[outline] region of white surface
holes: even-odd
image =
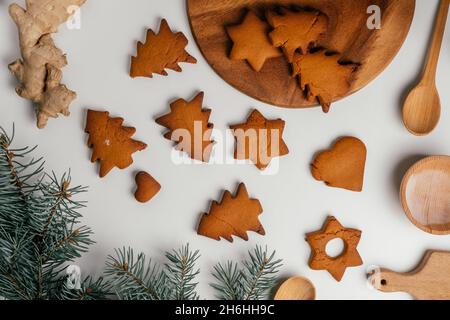
[[[61,174],[70,167],[76,183],[91,186],[87,198],[89,205],[84,211],[85,223],[93,228],[97,243],[80,262],[84,273],[100,274],[107,256],[115,247],[132,246],[161,261],[163,252],[188,242],[202,253],[200,287],[202,298],[212,298],[210,271],[215,262],[241,258],[258,243],[277,250],[278,257],[284,259],[283,277],[302,275],[311,279],[316,286],[319,299],[393,299],[410,298],[405,294],[382,294],[368,288],[365,275],[367,267],[376,264],[404,272],[416,266],[426,249],[450,249],[449,238],[429,235],[415,228],[403,214],[398,198],[399,179],[411,163],[421,155],[450,154],[450,93],[448,86],[450,79],[450,32],[446,34],[439,67],[438,83],[443,106],[441,122],[433,134],[424,138],[413,137],[403,127],[400,116],[401,97],[420,71],[438,1],[417,1],[416,14],[410,35],[397,58],[379,78],[362,91],[334,105],[330,114],[324,115],[320,109],[300,110],[284,110],[260,103],[236,91],[218,77],[205,61],[192,38],[186,14],[184,0],[159,1],[137,0],[91,0],[82,9],[82,28],[78,31],[68,31],[64,26],[56,37],[57,45],[67,52],[70,63],[64,72],[64,82],[79,95],[71,110],[71,117],[50,121],[47,129],[38,132],[30,104],[15,95],[15,79],[8,73],[7,64],[19,56],[16,27],[7,15],[7,6],[14,1],[0,0],[0,124],[9,130],[15,121],[17,132],[16,146],[39,144],[38,154],[45,155],[47,168]],[[178,97],[191,98],[199,90],[206,91],[205,105],[213,109],[211,120],[219,130],[225,130],[229,124],[242,122],[254,106],[268,117],[280,117],[288,121],[285,138],[291,153],[282,159],[279,175],[262,176],[254,166],[175,166],[170,159],[172,144],[162,138],[163,128],[154,123],[154,118],[167,112],[169,102]],[[86,108],[106,109],[114,116],[123,116],[127,123],[137,128],[137,138],[150,144],[147,150],[134,156],[135,164],[125,171],[115,170],[104,179],[98,178],[98,168],[89,162],[91,150],[86,147],[87,136],[83,133]],[[208,209],[211,199],[218,199],[225,188],[234,191],[239,181],[245,182],[251,195],[260,199],[265,209],[261,219],[268,236],[250,235],[249,243],[236,238],[235,243],[217,242],[196,235],[196,227],[201,213]],[[199,60],[197,65],[183,64],[184,72],[151,79],[131,79],[128,74],[130,56],[135,52],[136,41],[144,38],[146,27],[156,28],[161,17],[166,17],[174,30],[182,31],[191,39],[187,50]],[[310,249],[304,238],[305,233],[319,229],[328,214],[333,214],[346,226],[362,229],[363,235],[359,249],[365,263],[363,267],[348,269],[341,284],[334,281],[327,272],[310,270],[307,265]],[[369,148],[364,190],[361,194],[326,187],[311,177],[309,165],[315,152],[329,147],[331,142],[342,135],[353,135],[362,139]],[[140,205],[133,199],[134,173],[142,169],[147,170],[161,182],[164,190],[148,205]]]

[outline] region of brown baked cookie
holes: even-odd
[[[305,55],[295,54],[293,64],[293,76],[299,76],[299,83],[301,88],[304,92],[308,100],[313,101],[317,101],[322,107],[325,113],[329,112],[331,105],[333,101],[346,95],[351,89],[351,85],[353,73],[357,70],[358,65],[350,63],[341,63],[342,55],[335,53],[329,53],[323,50]]]
[[[252,11],[248,11],[246,16],[240,25],[232,26],[227,28],[228,34],[233,42],[233,47],[230,55],[230,59],[235,60],[247,60],[254,70],[259,72],[263,67],[267,59],[281,56],[282,52],[273,46],[268,36],[268,32],[270,31],[270,25],[266,22],[262,20]]]
[[[235,159],[240,160],[250,160],[255,164],[258,169],[263,170],[269,166],[273,158],[280,157],[288,154],[289,150],[283,139],[283,135],[285,127],[285,121],[280,119],[274,120],[267,120],[259,111],[255,109],[248,118],[246,123],[229,126],[233,131],[236,140],[235,155]]]
[[[340,282],[347,268],[359,266],[363,264],[363,262],[357,250],[358,245],[361,237],[361,231],[354,229],[344,228],[335,217],[329,217],[320,231],[307,234],[306,239],[311,247],[312,253],[309,264],[311,269],[316,270],[326,270],[338,281]],[[326,248],[329,242],[335,239],[342,239],[345,245],[344,250],[340,256],[333,258],[326,253]]]
[[[212,150],[215,142],[211,139],[214,126],[209,120],[211,115],[211,109],[203,109],[204,92],[199,92],[190,102],[183,99],[179,99],[170,104],[170,113],[156,119],[157,124],[166,127],[169,131],[163,135],[167,139],[176,142],[176,150],[187,153],[193,159],[204,162],[209,162]]]
[[[145,44],[138,42],[137,47],[137,56],[131,58],[131,65],[130,76],[134,78],[137,77],[148,77],[152,78],[154,73],[167,76],[165,69],[170,69],[179,72],[183,71],[179,65],[180,62],[195,63],[198,61],[188,53],[185,49],[189,41],[182,32],[173,33],[165,19],[164,18],[161,22],[159,34],[150,29],[148,30]]]
[[[138,202],[145,203],[150,201],[161,189],[161,185],[149,174],[147,172],[141,171],[136,175],[135,179],[137,188],[135,193],[135,197]]]
[[[321,37],[326,33],[328,26],[328,18],[320,12],[311,10],[305,11],[307,10],[292,11],[285,8],[281,8],[278,13],[271,10],[267,11],[267,19],[273,30],[269,35],[272,42],[275,47],[281,47],[288,61],[292,64],[295,52],[298,51],[302,54],[307,54],[310,46],[314,46]]]
[[[142,142],[131,139],[137,130],[132,127],[127,127],[123,126],[124,119],[120,118],[109,118],[109,112],[103,112],[88,110],[86,127],[85,132],[89,134],[88,146],[93,149],[91,161],[93,162],[100,161],[100,177],[104,177],[115,167],[120,169],[124,169],[128,167],[133,163],[132,154],[138,151],[146,149],[147,145]]]
[[[315,179],[320,181],[324,181],[328,186],[333,187],[346,189],[352,191],[361,192],[363,187],[364,176],[367,151],[365,144],[359,139],[352,137],[344,137],[335,143],[331,150],[322,152],[317,156],[312,165],[312,174]]]
[[[245,184],[241,183],[234,197],[229,191],[226,190],[220,203],[214,201],[211,206],[209,213],[205,213],[202,217],[198,229],[198,234],[219,241],[221,237],[233,243],[233,235],[237,236],[247,241],[248,237],[247,232],[251,230],[265,236],[265,231],[259,220],[259,215],[261,215],[263,210],[259,200],[250,198],[246,188]]]

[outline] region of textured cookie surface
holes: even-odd
[[[162,19],[158,35],[151,29],[148,30],[145,44],[138,41],[137,50],[137,57],[132,57],[130,75],[132,77],[148,77],[152,78],[154,73],[167,76],[165,69],[170,69],[179,72],[183,71],[179,65],[180,62],[195,63],[198,61],[188,53],[185,49],[189,41],[182,32],[173,33],[165,19]]]
[[[247,60],[255,71],[260,71],[268,59],[281,56],[282,52],[273,46],[268,36],[270,29],[270,25],[266,22],[260,19],[253,11],[249,11],[241,24],[239,25],[228,27],[227,31],[233,43],[233,47],[230,55],[230,59],[235,60]]]
[[[156,196],[161,189],[161,185],[149,174],[142,171],[137,174],[135,179],[137,188],[135,193],[135,197],[138,202],[144,203],[149,202],[152,198]]]
[[[294,76],[299,76],[299,83],[301,88],[305,93],[308,100],[312,101],[316,100],[322,107],[324,112],[328,112],[333,101],[346,95],[351,90],[352,76],[357,69],[357,65],[350,63],[345,64],[341,63],[342,55],[335,53],[332,54],[323,50],[305,55],[295,54],[293,64],[293,72]]]
[[[281,47],[288,61],[292,63],[295,52],[303,54],[307,54],[310,46],[314,46],[327,30],[328,24],[328,20],[326,16],[317,11],[310,10],[308,11],[305,10],[293,11],[282,8],[279,14],[271,10],[267,11],[267,20],[274,30],[270,32],[269,36],[274,46]]]
[[[288,154],[289,150],[283,139],[283,135],[285,127],[285,121],[280,119],[274,120],[267,120],[259,111],[255,109],[248,118],[246,123],[230,126],[236,139],[235,158],[239,160],[251,160],[261,171],[269,166],[273,158],[284,156]]]
[[[109,112],[104,112],[88,110],[86,127],[85,132],[89,134],[88,144],[93,150],[91,160],[93,163],[100,160],[100,177],[104,177],[115,167],[120,169],[124,169],[128,167],[133,163],[132,154],[138,151],[146,149],[147,145],[142,142],[131,139],[137,130],[132,127],[127,127],[123,126],[124,119],[120,118],[109,118]]]
[[[361,231],[354,229],[344,228],[335,217],[329,217],[321,230],[307,234],[306,239],[309,244],[310,244],[312,252],[309,264],[312,270],[326,270],[338,281],[340,282],[347,268],[359,266],[363,264],[363,262],[357,250],[357,247],[361,238]],[[345,245],[344,250],[338,257],[330,257],[326,252],[327,244],[334,239],[342,239]]]
[[[320,181],[324,181],[328,186],[332,187],[341,188],[357,192],[361,192],[363,187],[365,167],[367,152],[365,144],[359,139],[352,137],[344,137],[335,143],[331,150],[322,152],[317,156],[312,165],[312,174],[315,179]]]
[[[170,130],[164,135],[166,139],[173,141],[177,143],[176,149],[186,153],[193,159],[204,162],[209,162],[214,142],[211,137],[214,126],[209,120],[211,115],[211,109],[203,109],[204,92],[200,92],[189,102],[183,99],[178,99],[170,105],[171,112],[155,120],[157,123]]]
[[[233,243],[233,235],[237,236],[247,241],[248,237],[247,232],[252,231],[265,236],[265,231],[258,217],[263,211],[262,207],[258,199],[250,199],[245,185],[241,183],[238,188],[236,195],[234,196],[228,191],[225,192],[220,203],[214,201],[211,206],[209,213],[203,215],[198,228],[198,234],[217,240],[223,238]]]

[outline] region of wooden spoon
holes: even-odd
[[[441,0],[440,4],[433,37],[428,57],[423,76],[419,83],[409,94],[405,102],[403,109],[403,120],[406,127],[412,134],[419,136],[427,135],[433,131],[439,122],[441,110],[440,100],[438,91],[436,87],[436,74],[440,51],[442,43],[449,8],[450,0]]]
[[[281,286],[275,296],[275,300],[315,300],[316,296],[315,286],[308,279],[301,277],[295,277],[289,279],[285,282]]]
[[[409,169],[402,182],[401,189],[401,201],[406,214],[411,221],[420,229],[431,234],[442,235],[450,234],[450,156],[433,156],[425,159],[419,162]]]

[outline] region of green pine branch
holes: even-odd
[[[113,288],[120,299],[133,300],[178,300],[199,299],[195,291],[197,285],[194,281],[200,270],[195,270],[195,265],[199,257],[199,251],[192,252],[188,245],[179,250],[165,254],[168,261],[163,268],[159,267],[150,260],[147,262],[145,255],[141,253],[136,256],[132,248],[115,250],[115,256],[109,256],[106,266],[106,274],[111,281]]]
[[[79,210],[84,207],[84,203],[76,200],[78,195],[85,192],[86,188],[80,186],[72,187],[70,172],[58,179],[55,174],[50,175],[44,174],[44,163],[42,158],[28,160],[36,148],[13,148],[14,128],[11,137],[0,127],[0,296],[9,299],[41,300],[54,298],[62,295],[55,291],[62,286],[54,286],[64,278],[63,273],[66,265],[82,255],[93,242],[90,238],[92,234],[91,229],[85,226],[79,226],[80,215]]]
[[[165,300],[167,295],[166,290],[164,273],[158,269],[156,265],[153,264],[151,260],[147,263],[145,255],[141,253],[135,256],[133,249],[129,248],[127,249],[123,248],[115,250],[115,256],[109,256],[106,265],[105,275],[110,279],[115,294],[122,300]]]
[[[243,266],[240,270],[236,263],[230,262],[224,265],[219,264],[214,267],[213,277],[219,282],[211,285],[217,292],[217,297],[222,300],[261,300],[267,297],[271,289],[273,289],[277,281],[277,276],[282,265],[282,260],[275,260],[275,252],[268,254],[267,249],[258,246],[252,251],[250,251],[248,259],[243,262]]]
[[[165,274],[171,289],[169,298],[172,300],[197,300],[199,298],[195,290],[198,284],[194,282],[195,279],[200,272],[200,269],[195,269],[195,265],[200,256],[199,251],[192,252],[190,249],[188,244],[177,251],[173,249],[172,253],[166,253],[166,257],[169,262],[165,266],[166,269]]]
[[[83,282],[80,289],[73,289],[69,287],[67,281],[67,277],[61,278],[56,285],[53,291],[54,296],[50,299],[57,300],[85,301],[96,300],[105,300],[113,297],[110,284],[103,278],[99,278],[95,281],[92,277],[88,276]]]

